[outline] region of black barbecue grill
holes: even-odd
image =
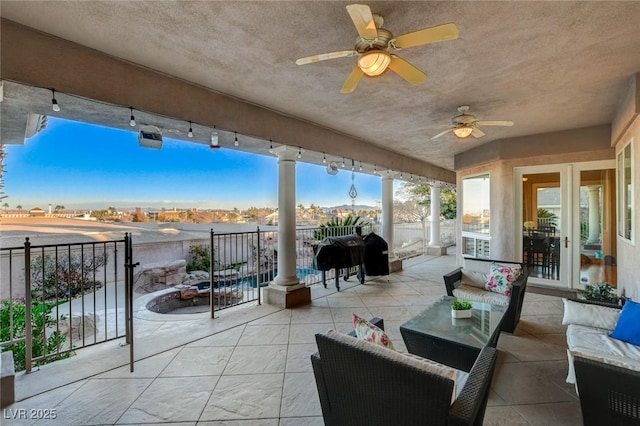
[[[389,267],[388,244],[383,238],[373,232],[371,232],[363,238],[365,243],[364,268],[366,275],[370,276],[389,275]]]
[[[365,243],[363,239],[360,235],[355,234],[343,236],[333,237],[328,237],[321,241],[314,249],[315,254],[314,259],[314,268],[323,272],[322,277],[324,287],[326,288],[325,272],[335,268],[335,282],[336,288],[339,292],[339,283],[340,269],[346,268],[345,277],[346,281],[349,276],[349,269],[354,266],[359,266],[359,272],[360,284],[364,283],[364,272],[363,267],[365,252]]]
[[[314,247],[314,268],[322,272],[322,282],[326,289],[325,272],[335,268],[335,280],[336,290],[340,290],[339,283],[340,269],[345,269],[344,277],[345,281],[349,278],[351,267],[359,266],[358,278],[363,285],[366,275],[389,275],[388,252],[387,242],[373,232],[362,238],[360,229],[356,227],[356,233],[344,236],[327,237]]]

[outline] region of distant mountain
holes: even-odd
[[[343,205],[328,207],[322,207],[322,209],[331,210],[338,209],[345,210],[349,210],[353,208],[355,208],[356,211],[361,210],[374,210],[377,208],[374,206],[365,205],[361,205],[355,204],[357,205],[353,206],[350,204],[343,204]]]

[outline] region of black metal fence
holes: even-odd
[[[22,247],[0,248],[0,266],[3,274],[0,292],[0,347],[4,350],[13,350],[17,369],[31,371],[33,367],[58,359],[68,357],[74,350],[125,337],[133,360],[134,290],[134,273],[133,247],[130,234],[121,240],[77,243],[32,245],[28,237]],[[220,233],[210,232],[209,250],[210,256],[209,280],[195,286],[181,286],[200,293],[200,284],[208,285],[209,300],[211,316],[217,311],[251,302],[261,302],[261,289],[277,276],[278,232],[274,230],[262,231],[258,228],[254,232]],[[353,226],[341,227],[301,228],[296,231],[296,274],[306,286],[322,282],[323,274],[314,268],[314,246],[328,236],[348,235],[355,232]],[[335,270],[325,272],[325,280],[335,279]],[[372,226],[364,226],[363,235],[373,231]]]
[[[125,265],[130,263],[130,236],[126,235],[124,239],[98,242],[40,245],[32,245],[27,237],[23,247],[0,248],[0,265],[4,276],[0,299],[0,320],[1,324],[0,345],[3,350],[13,350],[17,370],[30,371],[34,367],[55,359],[67,358],[74,350],[123,337],[127,333],[126,312],[129,300],[127,289],[128,282]]]
[[[245,303],[257,301],[260,303],[261,294],[259,288],[266,286],[277,276],[277,255],[278,231],[262,231],[258,227],[256,231],[233,233],[216,233],[211,230],[211,265],[210,269],[211,301],[212,312]],[[314,245],[328,236],[351,235],[354,231],[353,225],[345,227],[303,228],[296,230],[296,274],[302,283],[310,285],[322,282],[322,272],[314,268]],[[326,271],[326,280],[334,279],[335,271]],[[369,224],[363,230],[363,235],[374,230]]]

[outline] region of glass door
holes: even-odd
[[[569,194],[567,181],[568,171],[565,167],[546,167],[532,167],[517,169],[520,183],[520,195],[521,205],[519,209],[520,234],[518,247],[522,254],[522,260],[529,275],[529,281],[541,284],[566,287],[565,283],[569,283],[569,271],[567,267],[571,248],[568,243],[570,224]]]
[[[579,190],[574,195],[574,205],[579,206],[576,213],[578,225],[573,236],[574,241],[578,242],[578,248],[574,261],[574,274],[577,278],[576,287],[582,289],[587,284],[606,282],[615,287],[617,286],[616,215],[616,175],[614,162],[600,162],[596,163],[588,163],[584,166],[576,165],[574,176],[574,184]]]
[[[617,280],[616,251],[616,211],[615,160],[594,162],[515,168],[517,210],[515,215],[519,225],[516,229],[517,249],[529,275],[529,282],[568,289],[583,289],[585,284],[607,282],[615,287]]]

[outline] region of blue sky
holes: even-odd
[[[21,145],[6,145],[5,174],[5,200],[12,209],[21,204],[24,209],[61,205],[69,209],[99,209],[109,207],[201,208],[242,209],[250,207],[277,207],[277,158],[224,149],[212,150],[206,145],[175,140],[165,137],[161,151],[139,147],[135,132],[96,126],[49,117],[47,128]],[[304,163],[304,158],[296,164],[296,204],[327,206],[350,204],[351,170],[342,170],[335,176],[328,175],[323,167]],[[356,204],[375,206],[381,198],[380,177],[355,173],[355,183],[358,193]]]

